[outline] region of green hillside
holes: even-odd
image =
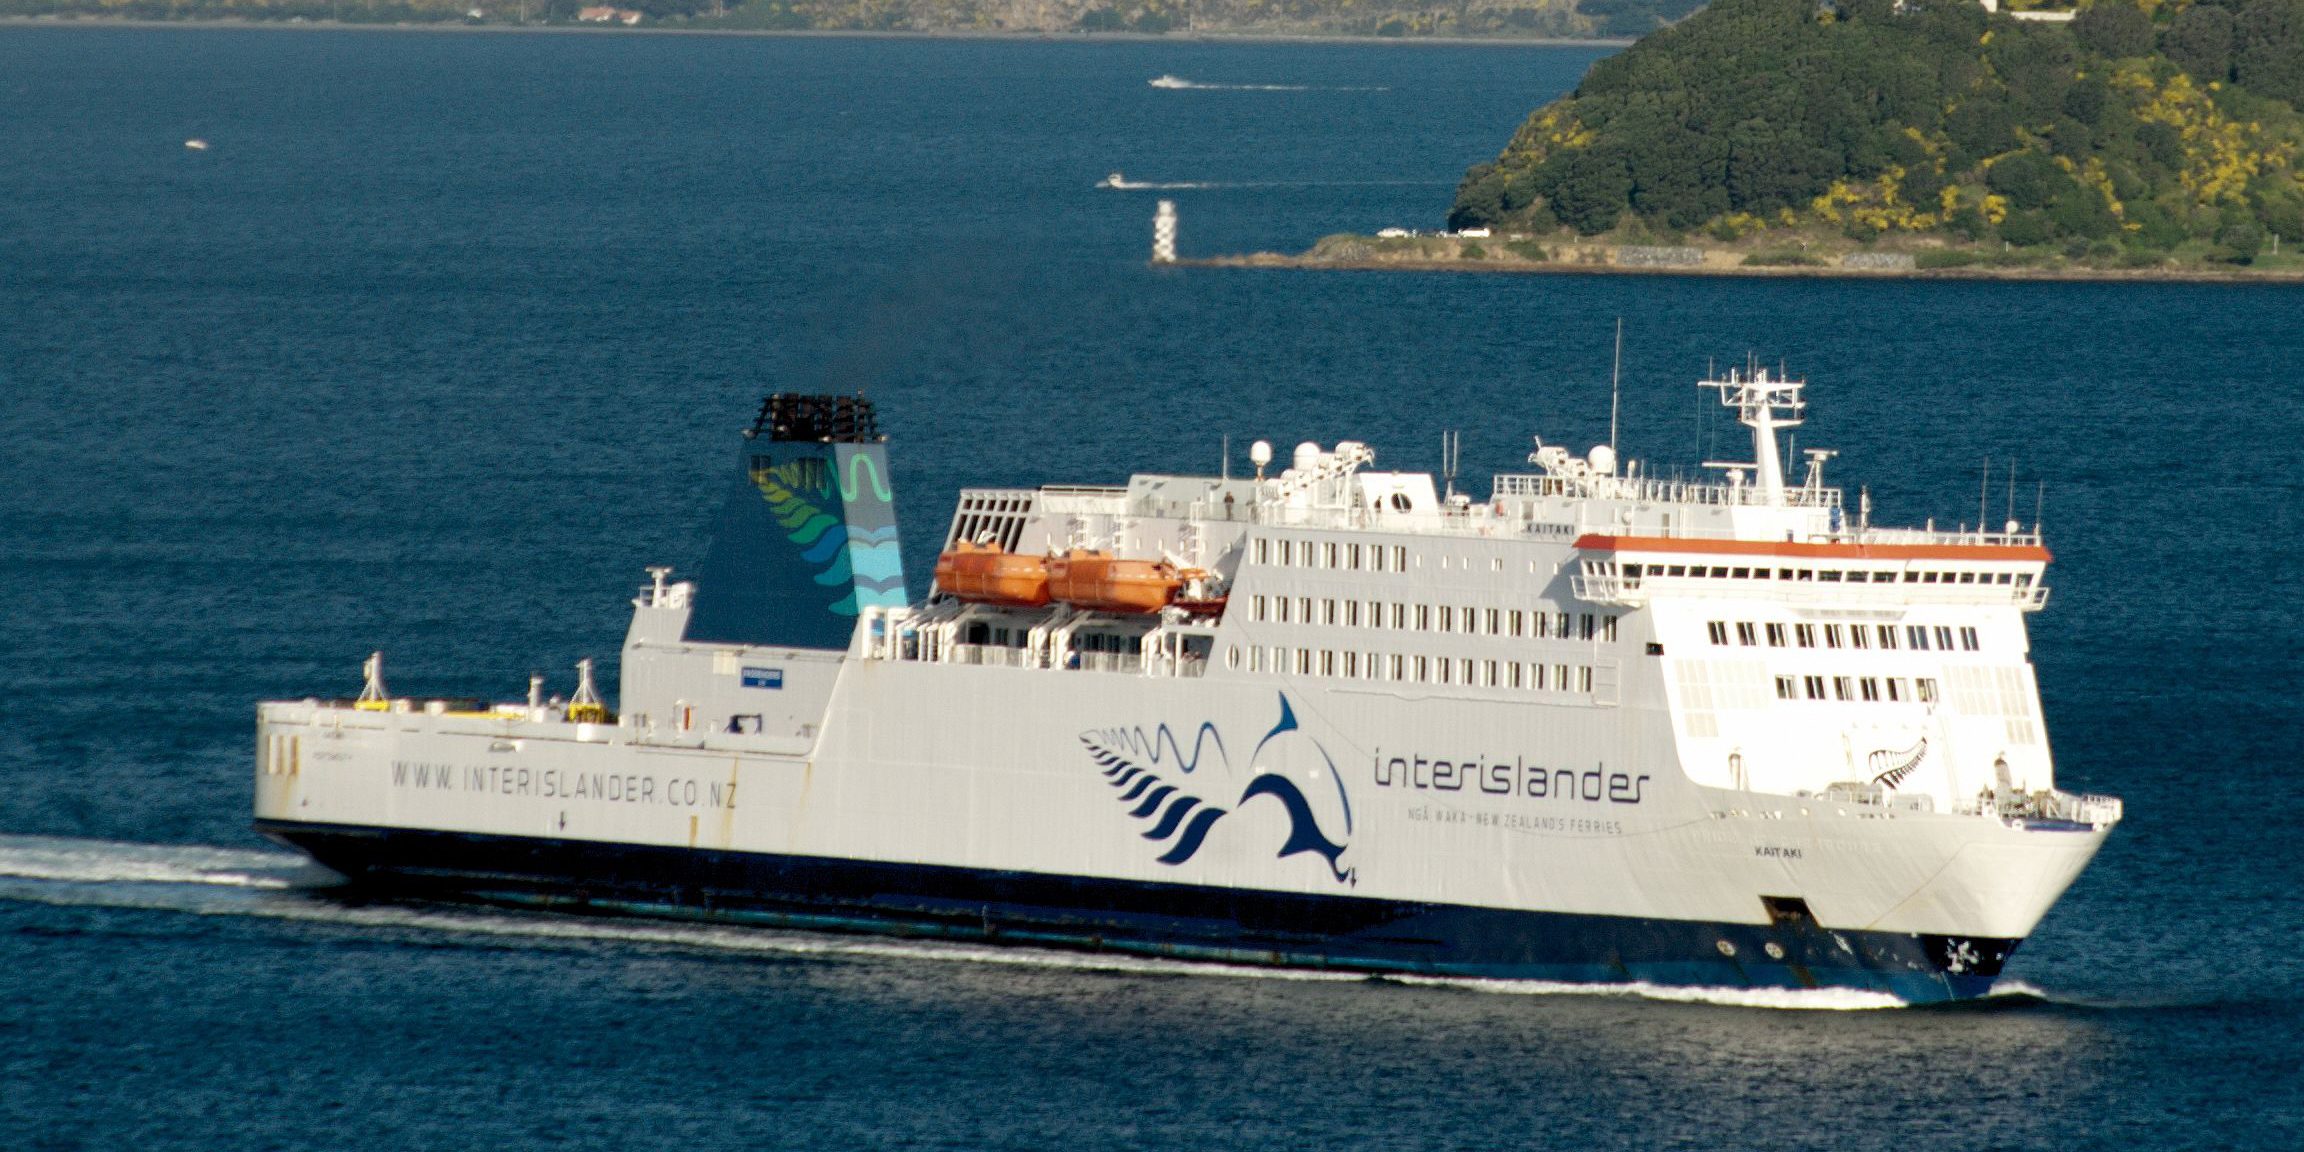
[[[1596,65],[1573,94],[1533,113],[1495,162],[1473,166],[1459,188],[1450,223],[1546,236],[1701,237],[1753,246],[1866,245],[2001,253],[2028,250],[2140,265],[2171,258],[2245,263],[2304,241],[2304,188],[2297,171],[2304,121],[2304,0],[2097,0],[2066,25],[1987,14],[1971,0],[1716,0],[1705,10]]]

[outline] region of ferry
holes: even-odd
[[[1267,442],[1252,447],[1253,475],[1138,474],[1123,485],[964,489],[942,538],[931,588],[909,595],[878,413],[864,396],[773,394],[738,440],[710,546],[690,579],[656,566],[633,602],[613,708],[582,663],[574,694],[490,703],[392,695],[376,655],[357,698],[272,701],[259,705],[254,827],[371,890],[436,898],[1376,974],[1700,987],[1869,989],[1915,1004],[1982,995],[2123,816],[2119,799],[2058,790],[2025,629],[2049,598],[2039,526],[1883,528],[1823,479],[1830,451],[1807,449],[1789,477],[1777,436],[1804,419],[1803,381],[1740,369],[1701,382],[1751,431],[1752,456],[1694,481],[1657,475],[1602,444],[1580,455],[1537,439],[1526,472],[1499,475],[1481,500],[1426,472],[1380,471],[1364,443],[1298,444],[1280,469]]]

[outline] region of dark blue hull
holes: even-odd
[[[1916,1004],[1979,996],[1988,991],[2018,941],[1824,929],[1797,899],[1760,900],[1770,923],[1720,923],[1529,911],[714,850],[259,820],[257,831],[305,852],[364,887],[428,897],[540,905],[574,910],[984,941],[1310,969],[1601,984],[1632,982],[1726,988],[1846,988],[1883,992]]]

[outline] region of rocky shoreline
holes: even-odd
[[[2070,282],[2175,282],[2304,284],[2304,261],[2289,257],[2272,266],[2161,263],[2136,266],[2103,265],[2080,259],[1942,248],[1917,251],[1762,250],[1681,245],[1643,245],[1544,241],[1525,238],[1470,236],[1369,237],[1329,236],[1302,254],[1263,252],[1175,260],[1179,266],[1496,273],[1835,278],[1886,280],[1996,280]]]

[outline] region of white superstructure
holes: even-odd
[[[1378,471],[1363,444],[1300,445],[1276,475],[1261,444],[1254,479],[1139,474],[1125,486],[964,490],[943,546],[1013,557],[1107,556],[1174,575],[1165,608],[1138,614],[1052,601],[857,596],[846,649],[699,639],[693,615],[715,588],[654,573],[625,640],[619,712],[589,701],[468,708],[391,697],[262,705],[258,826],[356,877],[503,898],[573,899],[680,914],[972,935],[1295,964],[1592,980],[1859,985],[1920,999],[1980,993],[2121,817],[2118,800],[2057,792],[2023,621],[2048,601],[2038,532],[1878,528],[1823,481],[1823,451],[1788,479],[1775,433],[1800,421],[1802,384],[1751,371],[1706,382],[1752,431],[1754,455],[1703,484],[1644,475],[1603,446],[1583,456],[1538,443],[1529,474],[1498,476],[1487,500],[1446,492],[1428,474]],[[813,523],[789,501],[822,471],[755,454],[750,475],[785,526]],[[857,465],[842,454],[824,491],[856,500]]]

